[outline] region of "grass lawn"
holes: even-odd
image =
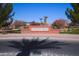
[[[62,34],[79,34],[79,28],[72,28],[72,30],[65,32],[59,32]]]

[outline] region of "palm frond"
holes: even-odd
[[[7,46],[19,49],[23,48],[22,47],[22,46],[21,42],[13,41],[9,41],[9,45]]]
[[[28,53],[33,52],[35,54],[40,54],[42,52],[38,52],[42,49],[61,49],[63,47],[60,45],[67,45],[65,43],[56,41],[49,40],[45,39],[45,40],[34,39],[30,40],[28,39],[24,39],[20,42],[16,41],[12,41],[8,42],[10,43],[9,47],[11,47],[19,49],[21,52],[22,50],[22,54],[25,52],[30,52]],[[25,54],[24,53],[24,55],[25,55]]]

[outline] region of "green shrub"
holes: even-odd
[[[79,28],[76,28],[72,29],[73,30],[69,33],[74,34],[79,34]]]
[[[8,33],[20,33],[20,30],[11,30],[13,31],[9,31]]]

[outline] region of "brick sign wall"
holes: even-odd
[[[22,27],[21,29],[21,33],[33,33],[31,34],[36,33],[41,33],[39,34],[45,33],[50,33],[48,34],[53,33],[59,33],[59,30],[57,30],[50,27],[52,26],[46,25],[32,25],[34,26],[31,25],[27,28]]]

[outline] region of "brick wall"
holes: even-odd
[[[47,25],[32,25],[28,26],[28,28],[22,27],[21,28],[21,33],[30,33],[34,34],[32,33],[43,34],[53,34],[51,33],[56,34],[60,32],[60,30],[58,29],[52,29],[51,26]],[[48,28],[48,31],[34,31],[30,30],[33,28]]]

